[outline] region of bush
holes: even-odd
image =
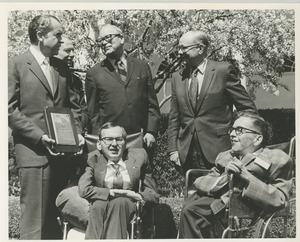
[[[10,196],[9,199],[9,238],[16,239],[18,239],[20,235],[19,227],[19,223],[21,214],[20,204],[19,197]]]

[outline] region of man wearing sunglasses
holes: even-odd
[[[233,111],[233,105],[239,111],[250,111],[257,112],[255,105],[242,85],[238,77],[236,69],[231,65],[227,63],[213,61],[207,58],[209,43],[208,36],[204,33],[200,31],[189,31],[180,38],[178,46],[178,52],[182,57],[185,68],[177,73],[173,74],[172,83],[171,104],[168,129],[168,150],[170,155],[170,159],[178,170],[183,173],[192,168],[211,168],[214,164],[216,156],[221,152],[230,148],[230,140],[227,132],[232,123]]]
[[[99,140],[97,144],[98,150],[89,153],[88,166],[79,181],[79,194],[90,202],[89,219],[85,237],[87,239],[127,239],[128,225],[136,208],[134,204],[138,201],[151,205],[158,204],[158,195],[156,192],[156,185],[151,175],[151,169],[146,151],[141,148],[126,149],[126,132],[123,127],[109,123],[105,123],[99,130]],[[143,188],[139,190],[139,182],[142,178]]]
[[[145,134],[144,137],[145,148],[151,148],[155,142],[155,138],[158,131],[158,127],[160,115],[158,103],[152,80],[151,71],[147,63],[142,60],[135,59],[127,55],[124,49],[124,34],[117,26],[106,24],[100,27],[97,43],[100,47],[102,52],[106,57],[104,60],[97,64],[87,72],[85,84],[88,109],[91,118],[92,130],[92,134],[97,134],[100,126],[107,122],[113,122],[124,127],[128,134],[139,133],[142,128]]]
[[[224,215],[226,205],[228,204],[228,174],[233,174],[234,180],[234,190],[240,192],[241,202],[248,204],[248,207],[259,213],[261,211],[268,213],[273,212],[283,207],[289,196],[289,192],[291,188],[291,177],[292,163],[291,159],[287,154],[280,150],[276,149],[271,150],[265,147],[268,140],[268,135],[270,131],[268,125],[261,117],[256,114],[245,112],[241,112],[229,132],[231,144],[231,149],[219,154],[215,162],[215,167],[211,169],[208,175],[197,178],[194,183],[195,193],[188,197],[183,207],[181,214],[179,234],[179,238],[213,238],[220,237],[224,228],[226,227],[227,219]]]

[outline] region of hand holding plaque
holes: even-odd
[[[78,136],[75,125],[75,123],[72,111],[68,108],[46,107],[44,110],[44,114],[48,131],[48,135],[51,139],[55,140],[55,144],[52,145],[52,151],[56,153],[76,153],[80,151]]]

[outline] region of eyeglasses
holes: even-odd
[[[109,42],[107,43],[111,43],[114,38],[117,37],[122,37],[122,35],[120,34],[111,34],[107,35],[102,38],[97,39],[96,42],[101,45],[102,45],[104,41]]]
[[[104,137],[101,139],[106,145],[110,145],[113,143],[114,139],[118,145],[121,145],[125,143],[125,139],[122,137]]]
[[[258,132],[247,128],[241,127],[233,127],[228,130],[228,134],[231,134],[232,131],[235,131],[236,135],[239,136],[246,133],[250,133],[261,134]]]
[[[184,46],[180,45],[176,46],[177,50],[180,51],[180,50],[184,52],[186,52],[196,47],[202,45],[199,43],[197,44],[190,45],[188,46]]]

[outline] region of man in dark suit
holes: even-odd
[[[85,239],[127,239],[128,225],[135,211],[136,202],[140,201],[145,204],[153,205],[158,203],[158,195],[156,192],[156,185],[151,176],[151,166],[150,168],[147,154],[143,148],[138,148],[126,149],[126,132],[124,128],[110,123],[106,123],[99,129],[99,140],[97,144],[98,149],[89,154],[88,166],[79,181],[79,195],[91,202],[89,214],[89,219]],[[142,181],[142,188],[141,190],[139,184],[140,178]]]
[[[261,117],[256,114],[245,112],[241,112],[229,131],[232,149],[219,154],[215,162],[216,166],[211,169],[208,175],[197,178],[194,183],[196,190],[185,202],[181,213],[179,233],[179,238],[213,238],[220,237],[223,228],[226,226],[227,220],[224,215],[224,209],[228,203],[228,174],[233,174],[234,179],[233,181],[234,191],[240,193],[241,202],[245,204],[258,214],[263,211],[267,214],[275,211],[283,207],[288,199],[292,184],[291,176],[292,164],[292,160],[287,154],[280,150],[276,149],[271,150],[265,147],[268,139],[268,133],[269,129],[267,124]]]
[[[65,62],[53,57],[57,54],[61,43],[62,28],[60,22],[54,15],[41,15],[34,17],[29,26],[29,35],[31,43],[30,49],[26,52],[9,60],[8,69],[8,112],[9,126],[12,130],[15,148],[17,166],[19,170],[21,190],[21,195],[20,199],[21,207],[20,232],[20,239],[61,239],[61,232],[56,220],[58,212],[55,206],[55,199],[58,193],[66,184],[68,178],[67,173],[68,164],[67,159],[63,154],[53,152],[51,148],[55,141],[48,136],[43,111],[46,106],[53,107],[68,107],[73,111],[78,132],[81,133],[80,116],[80,108],[72,84],[71,72]],[[78,134],[80,146],[84,145],[84,138]]]
[[[113,25],[108,24],[101,26],[99,32],[99,38],[97,42],[106,58],[87,71],[85,83],[88,110],[90,115],[92,127],[92,134],[97,134],[100,126],[107,122],[113,122],[124,127],[127,133],[131,134],[139,132],[143,129],[144,135],[145,148],[150,148],[154,143],[158,130],[160,113],[157,99],[152,80],[151,70],[145,61],[133,58],[127,55],[124,51],[124,35],[120,29]]]
[[[183,57],[183,61],[186,66],[181,72],[173,74],[172,85],[171,104],[169,117],[168,134],[168,150],[170,154],[170,159],[176,166],[180,172],[186,173],[187,170],[193,168],[212,168],[217,154],[230,148],[230,140],[227,132],[232,123],[233,113],[233,104],[238,111],[251,111],[256,112],[255,105],[242,85],[233,66],[227,63],[217,62],[207,59],[207,52],[209,43],[207,35],[200,31],[189,31],[180,38],[178,47],[179,53]]]

